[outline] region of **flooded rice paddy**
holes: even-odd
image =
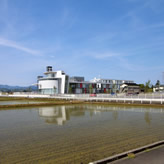
[[[0,111],[0,163],[44,163],[67,164],[84,164],[135,148],[157,141],[164,139],[164,109],[156,108],[126,107],[95,105],[70,105],[66,106],[39,107],[20,110],[15,109],[11,110],[4,110]]]

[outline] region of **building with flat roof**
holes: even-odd
[[[69,82],[68,84],[69,76],[64,73],[66,72],[59,70],[61,71],[54,71],[52,70],[52,66],[47,66],[47,71],[43,74],[45,74],[45,77],[41,76],[38,76],[37,82],[38,86],[38,89],[40,93],[45,94],[61,94],[68,93],[68,88]]]
[[[69,80],[69,92],[72,93],[76,94],[77,93],[82,93],[80,94],[85,93],[112,93],[119,92],[120,88],[120,86],[124,83],[133,83],[133,81],[131,80],[121,80],[109,79],[105,79],[95,78],[89,81],[80,81],[82,82],[74,80]]]
[[[131,80],[123,80],[109,79],[95,78],[89,81],[85,81],[85,79],[84,77],[76,76],[70,77],[63,72],[65,71],[55,71],[55,73],[52,69],[52,66],[47,66],[47,71],[43,74],[45,74],[45,77],[42,76],[38,76],[38,89],[40,93],[45,94],[62,94],[71,93],[75,94],[92,93],[114,93],[119,92],[120,88],[120,86],[124,83],[135,83]]]

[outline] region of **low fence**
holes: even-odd
[[[53,96],[58,97],[73,98],[105,98],[105,99],[107,98],[112,99],[116,98],[120,99],[118,98],[131,99],[164,99],[164,93],[157,94],[153,93],[154,94],[143,94],[133,95],[117,94],[112,95],[110,94],[65,94],[51,95],[53,98]]]
[[[26,93],[21,92],[17,93],[6,95],[8,97],[21,97],[38,98],[53,98],[67,100],[75,100],[90,101],[94,101],[109,102],[126,103],[135,103],[148,104],[146,103],[153,104],[164,104],[164,93],[160,93],[144,94],[133,95],[117,94],[112,95],[110,94],[63,94],[49,95],[45,95],[37,93]]]

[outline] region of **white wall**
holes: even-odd
[[[48,89],[52,88],[53,90],[54,86],[58,91],[58,80],[41,80],[41,82],[40,80],[38,84],[39,84],[38,88],[39,86],[39,89]]]
[[[64,94],[65,92],[65,83],[66,75],[62,75],[62,71],[57,71],[56,74],[55,78],[61,78],[61,93]]]
[[[64,94],[65,92],[65,85],[66,75],[61,73],[65,73],[62,71],[55,71],[57,72],[52,72],[46,73],[46,76],[48,77],[42,78],[42,79],[38,81],[38,89],[44,90],[45,88],[45,90],[48,89],[54,89],[55,86],[57,93],[59,93]],[[46,79],[48,78],[54,78],[56,79],[48,80]],[[53,77],[52,74],[56,75]]]

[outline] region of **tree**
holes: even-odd
[[[139,84],[140,89],[144,89],[145,87],[145,85],[143,84]]]
[[[148,80],[145,84],[145,92],[153,92],[152,85],[150,80]]]
[[[89,86],[89,92],[92,93],[93,93],[93,88],[91,83]]]
[[[160,85],[160,81],[158,79],[155,85],[157,87],[161,86]]]
[[[54,93],[56,93],[57,89],[54,85]]]
[[[69,90],[70,95],[72,92],[72,87],[70,85]]]
[[[112,87],[112,93],[115,93],[116,91],[116,84],[113,84]]]
[[[143,84],[139,84],[140,92],[145,92],[145,85]]]
[[[156,91],[159,91],[160,89],[160,81],[158,79],[155,85],[156,89],[157,87]]]

